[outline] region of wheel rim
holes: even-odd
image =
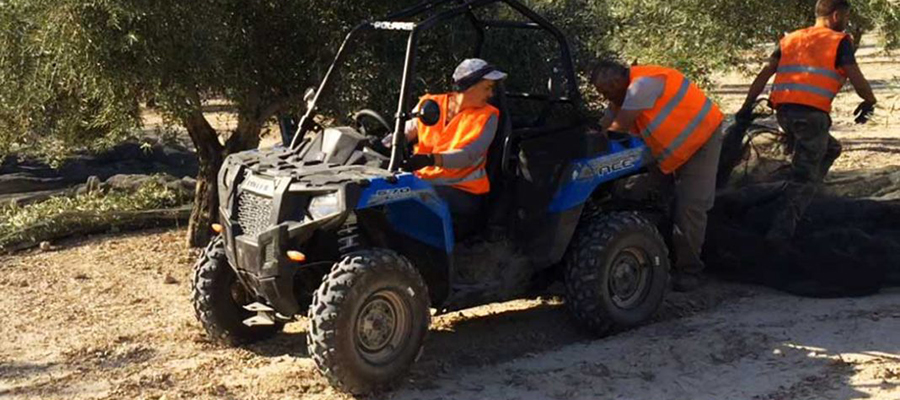
[[[395,292],[391,290],[382,290],[375,293],[365,301],[357,318],[356,325],[356,334],[357,348],[362,358],[373,364],[385,364],[393,360],[402,350],[401,344],[408,336],[411,330],[410,323],[410,311],[405,301]]]
[[[608,288],[613,303],[618,307],[624,309],[636,308],[644,299],[650,286],[652,275],[652,270],[645,252],[639,249],[631,247],[622,250],[613,259],[608,282]]]

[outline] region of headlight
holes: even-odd
[[[313,197],[309,204],[308,211],[314,220],[319,219],[340,212],[339,199],[337,192],[327,194]]]

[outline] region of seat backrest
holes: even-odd
[[[506,139],[511,135],[512,131],[511,117],[508,110],[505,87],[502,81],[499,81],[495,87],[495,94],[489,101],[490,104],[497,108],[500,112],[497,131],[488,151],[487,160],[487,174],[492,185],[502,185],[503,178],[502,171],[503,157],[503,149]]]
[[[509,209],[508,205],[511,201],[511,193],[509,189],[508,177],[504,176],[502,165],[509,160],[504,160],[504,144],[512,133],[511,117],[508,106],[505,89],[503,82],[498,82],[495,88],[495,95],[488,101],[500,111],[497,132],[488,150],[486,171],[488,175],[491,187],[484,211],[487,228],[507,226]]]

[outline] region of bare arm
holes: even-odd
[[[751,85],[749,89],[747,97],[743,105],[742,109],[747,109],[751,108],[756,100],[765,88],[766,85],[771,77],[776,73],[778,65],[778,59],[770,58],[769,62],[759,73]]]
[[[877,103],[877,101],[869,83],[862,73],[857,64],[849,64],[843,66],[844,71],[857,93],[863,100],[873,105]]]
[[[417,121],[414,117],[413,119],[407,120],[405,124],[405,130],[404,128],[406,138],[408,143],[412,143],[417,138],[418,134],[418,126]]]
[[[634,130],[636,121],[639,116],[647,110],[652,109],[659,100],[665,88],[666,80],[665,76],[648,76],[637,78],[631,82],[626,90],[625,96],[621,106],[612,107],[616,113],[612,121],[609,126],[610,130],[630,133]]]
[[[600,120],[599,125],[602,132],[606,131],[610,126],[613,122],[616,114],[614,110],[611,107],[606,109],[604,114]]]
[[[643,110],[637,110],[623,109],[618,112],[615,119],[610,127],[610,130],[621,132],[631,132],[632,128],[634,125],[637,118]]]
[[[608,111],[600,121],[600,126],[603,132],[610,130],[621,132],[628,132],[639,114],[640,114],[641,110],[623,110],[616,105],[611,103]]]

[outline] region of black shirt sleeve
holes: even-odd
[[[840,42],[837,53],[835,65],[836,68],[840,68],[847,65],[852,65],[857,63],[854,52],[855,52],[854,46],[849,36],[847,36]]]
[[[780,44],[777,44],[775,49],[772,54],[771,53],[770,59],[777,62],[780,61],[781,55],[782,55],[781,51]]]

